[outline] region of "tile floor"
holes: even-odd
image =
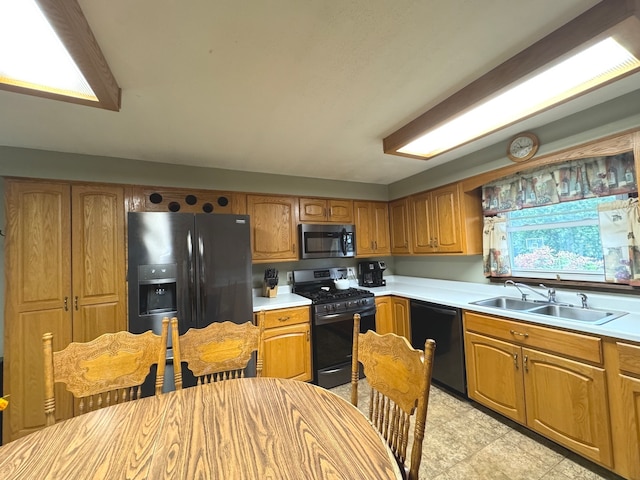
[[[430,396],[420,474],[420,479],[442,480],[618,480],[622,478],[586,460],[471,401],[461,399],[433,385]],[[362,379],[359,388],[359,408],[367,413],[368,397],[368,388]],[[333,392],[350,401],[350,384],[334,387]]]

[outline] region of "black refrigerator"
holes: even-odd
[[[201,328],[214,322],[231,321],[235,324],[253,320],[251,277],[252,271],[249,217],[245,215],[129,212],[128,217],[128,281],[129,309],[128,328],[133,334],[151,330],[160,335],[163,317],[177,316],[181,335],[191,328]],[[173,355],[169,331],[169,345],[165,374],[164,391],[173,390]],[[143,395],[153,395],[155,372],[152,372],[143,386]],[[195,385],[195,378],[182,366],[184,386]],[[256,367],[250,364],[249,372]]]

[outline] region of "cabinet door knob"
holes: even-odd
[[[518,367],[519,369],[518,362],[518,355],[516,352],[514,355],[513,353],[514,365],[517,371]]]
[[[74,299],[74,305],[76,312],[78,309],[78,296],[75,296]]]
[[[68,297],[65,296],[64,299],[64,310],[67,311],[68,311]]]
[[[524,369],[528,374],[528,356],[526,355],[524,355],[523,360]]]

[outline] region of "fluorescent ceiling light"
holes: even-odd
[[[77,0],[0,0],[0,89],[118,111],[120,107],[121,92],[81,10]]]
[[[406,125],[384,138],[383,152],[425,160],[514,124],[552,107],[594,90],[640,70],[640,1],[614,0],[602,0],[593,7],[469,84]]]
[[[429,158],[462,144],[487,134],[499,128],[531,115],[627,73],[640,68],[640,61],[612,38],[609,37],[569,58],[477,106],[404,146],[398,152]]]
[[[95,94],[38,6],[33,0],[0,0],[0,68],[0,82],[94,101],[98,101]]]

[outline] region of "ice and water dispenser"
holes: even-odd
[[[155,264],[153,265],[138,265],[138,272],[139,298],[139,316],[159,314],[168,314],[177,312],[176,281],[176,264]]]

